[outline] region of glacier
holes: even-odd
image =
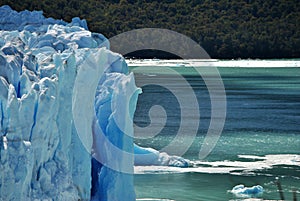
[[[134,157],[132,153],[129,158],[123,158],[122,154],[112,158],[110,150],[103,143],[95,144],[99,134],[94,131],[92,125],[97,123],[107,137],[124,152],[133,153],[133,131],[127,128],[132,127],[132,120],[122,108],[130,103],[132,109],[130,115],[133,116],[137,97],[140,91],[135,85],[133,74],[129,74],[127,65],[123,57],[109,50],[109,42],[103,35],[89,32],[86,21],[75,18],[69,23],[44,17],[41,11],[27,11],[17,12],[6,6],[1,6],[0,11],[0,118],[1,141],[0,152],[0,200],[121,200],[135,200],[135,196],[133,184],[133,169]],[[109,160],[113,160],[118,169],[108,168],[93,158],[97,154]],[[129,119],[124,123],[127,130],[118,129],[113,121],[123,118]],[[86,109],[90,104],[96,112],[88,114]],[[83,91],[94,96],[90,99],[78,95],[84,96]],[[127,90],[132,90],[136,93],[127,95]],[[86,126],[77,122],[92,123]],[[117,104],[112,105],[112,100],[118,100]],[[122,168],[126,168],[127,172],[122,172]],[[99,146],[102,152],[98,153]],[[89,88],[96,85],[95,89]]]
[[[73,18],[71,23],[44,17],[42,11],[26,11],[16,12],[8,6],[1,6],[0,11],[0,168],[0,200],[97,200],[104,201],[135,200],[135,196],[133,180],[133,165],[162,165],[182,167],[189,167],[189,162],[181,157],[169,155],[150,148],[144,148],[134,144],[133,118],[140,89],[136,87],[133,74],[129,72],[127,64],[121,55],[110,51],[109,40],[99,33],[93,33],[88,30],[87,22],[78,18]]]

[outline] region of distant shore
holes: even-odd
[[[208,59],[203,60],[201,59],[192,59],[188,60],[180,59],[172,59],[168,60],[164,59],[125,59],[129,67],[211,67],[209,66],[218,67],[236,67],[251,68],[255,68],[259,67],[262,68],[295,67],[300,67],[300,58],[298,59],[276,59],[272,60],[248,59],[230,60]]]

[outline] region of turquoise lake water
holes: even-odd
[[[226,115],[225,124],[220,137],[212,151],[206,158],[200,160],[198,156],[200,150],[203,145],[210,122],[212,107],[210,95],[202,77],[214,81],[217,77],[210,74],[205,74],[205,67],[201,71],[201,75],[192,67],[165,67],[172,69],[175,73],[165,72],[159,68],[149,66],[145,69],[130,68],[135,74],[137,86],[141,86],[147,83],[153,83],[142,87],[143,91],[139,98],[134,120],[135,124],[141,127],[150,126],[149,109],[155,105],[160,105],[165,111],[163,115],[156,114],[156,118],[163,118],[152,126],[163,127],[161,131],[147,139],[135,139],[136,144],[161,150],[173,141],[179,130],[181,121],[188,121],[191,125],[200,124],[195,137],[187,134],[186,139],[192,137],[192,144],[182,157],[191,160],[192,166],[188,168],[160,167],[137,167],[135,177],[135,188],[138,199],[163,199],[180,201],[217,200],[242,200],[247,198],[239,198],[229,192],[235,185],[242,184],[249,187],[260,184],[264,189],[264,193],[256,199],[261,200],[276,200],[280,199],[276,181],[280,180],[286,200],[292,200],[293,192],[300,200],[300,68],[259,68],[217,67],[225,87],[226,99]],[[182,117],[180,110],[192,111],[198,108],[191,104],[187,94],[185,101],[177,100],[176,92],[169,91],[166,83],[179,90],[180,94],[189,93],[188,88],[191,87],[195,94],[200,113],[200,118],[195,118],[191,115],[187,117]],[[182,75],[189,85],[178,80],[178,75]],[[177,143],[173,149],[180,148],[181,144]],[[186,130],[192,132],[193,128],[186,128]]]

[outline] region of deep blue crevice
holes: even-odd
[[[35,104],[34,110],[33,121],[33,122],[30,133],[29,141],[33,140],[32,139],[33,130],[36,124],[36,120],[37,122],[36,118],[38,107],[38,99]]]
[[[103,165],[94,158],[93,157],[91,162],[92,164],[91,172],[92,180],[91,193],[91,197],[95,196],[96,195],[98,190],[99,190],[99,176],[101,169]]]
[[[41,167],[39,167],[37,171],[36,180],[37,181],[39,181],[40,177],[40,173]]]
[[[17,97],[20,98],[21,98],[22,94],[21,93],[21,84],[20,79],[22,75],[23,71],[22,73],[22,69],[21,68],[19,75],[20,76],[18,81],[17,92]],[[23,62],[22,60],[22,65],[20,66],[23,66]]]
[[[20,85],[20,81],[18,82],[17,91],[17,98],[21,98],[21,90],[20,87],[21,89]]]
[[[3,127],[4,116],[3,105],[1,99],[0,101],[1,115],[1,127]]]

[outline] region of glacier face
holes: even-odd
[[[1,199],[10,200],[30,200],[34,199],[59,200],[121,200],[135,200],[132,175],[134,159],[133,152],[133,140],[132,119],[139,90],[135,87],[133,75],[128,73],[127,65],[121,56],[109,51],[109,42],[103,35],[89,32],[85,21],[75,17],[70,23],[43,17],[42,12],[35,12],[24,11],[19,13],[12,10],[7,6],[2,6],[0,10],[0,126],[1,133],[0,144],[0,193]],[[120,150],[120,154],[114,155],[112,148]],[[113,145],[108,144],[104,139],[108,139]],[[127,119],[123,123],[120,119]],[[91,99],[86,99],[92,95]]]

